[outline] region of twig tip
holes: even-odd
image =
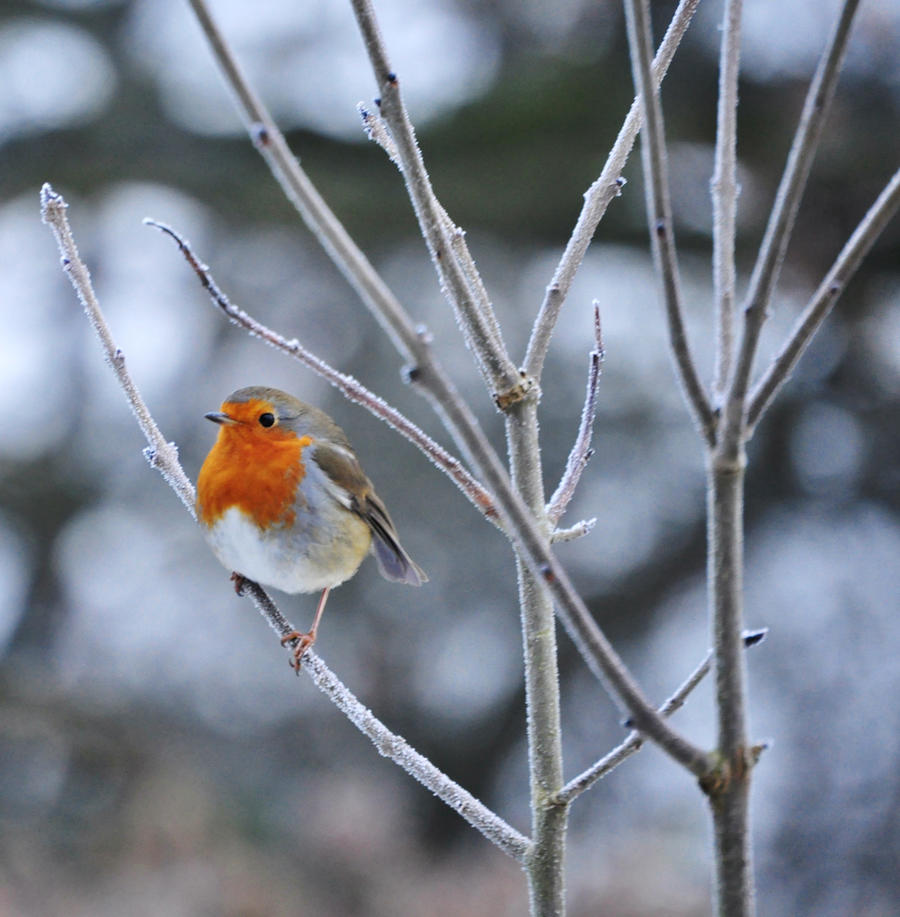
[[[756,645],[762,642],[766,637],[769,630],[766,626],[755,630],[746,630],[741,634],[745,649]]]
[[[55,209],[63,211],[67,208],[67,204],[61,195],[54,191],[49,182],[45,182],[42,186],[40,192],[40,197],[42,218],[43,222],[47,223],[48,214],[51,209]]]

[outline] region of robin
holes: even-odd
[[[247,387],[230,394],[219,410],[204,416],[219,426],[218,437],[202,466],[197,483],[197,515],[215,554],[239,584],[241,577],[290,593],[321,592],[311,629],[307,633],[291,632],[281,643],[297,639],[293,665],[298,668],[301,655],[313,644],[330,590],[353,576],[368,552],[374,553],[381,574],[387,579],[419,586],[429,578],[401,546],[391,518],[363,471],[345,434],[327,414],[275,388]]]

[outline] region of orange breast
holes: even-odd
[[[294,506],[298,487],[305,474],[302,459],[303,450],[312,443],[312,438],[282,431],[258,431],[251,425],[235,424],[221,427],[216,441],[200,471],[197,483],[197,507],[199,520],[206,526],[213,526],[227,510],[235,506],[262,528],[292,524],[296,518]]]

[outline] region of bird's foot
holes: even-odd
[[[284,646],[291,642],[295,642],[292,652],[292,657],[290,661],[290,665],[295,671],[299,675],[301,667],[301,658],[306,651],[314,644],[316,637],[315,631],[311,631],[307,633],[302,633],[297,631],[293,631],[281,638],[281,644]]]

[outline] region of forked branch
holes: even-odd
[[[732,375],[729,381],[722,436],[729,442],[732,451],[745,432],[747,395],[762,328],[765,322],[793,228],[797,212],[835,91],[859,0],[844,0],[837,19],[808,91],[801,116],[751,278],[744,307],[744,326]]]
[[[556,800],[563,805],[569,803],[604,777],[643,747],[644,740],[638,732],[632,731],[625,740],[564,786],[556,796]],[[704,659],[676,690],[659,708],[660,715],[668,717],[681,709],[688,697],[710,672],[713,660],[713,650],[709,650]],[[768,628],[745,632],[743,636],[744,646],[748,648],[760,644],[767,634]]]

